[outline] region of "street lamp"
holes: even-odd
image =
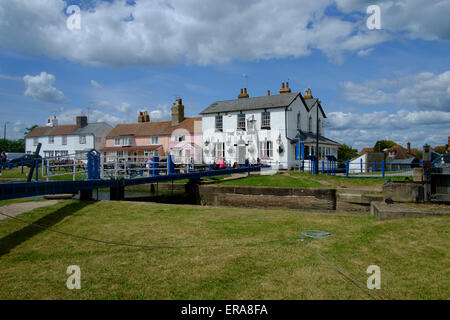
[[[4,147],[6,150],[6,125],[10,123],[11,122],[7,121],[4,123]]]

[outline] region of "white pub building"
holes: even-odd
[[[326,117],[319,100],[312,97],[311,90],[307,90],[305,97],[299,92],[292,93],[288,83],[283,83],[279,94],[271,95],[269,90],[266,96],[250,98],[246,89],[242,90],[237,99],[215,102],[201,112],[202,117],[203,145],[204,159],[206,163],[217,162],[220,158],[232,165],[243,165],[247,159],[250,163],[257,163],[258,159],[263,163],[282,169],[296,168],[303,163],[306,169],[310,168],[309,155],[319,155],[319,160],[327,160],[326,156],[333,156],[337,159],[337,150],[340,144],[324,137],[324,121]],[[316,118],[318,118],[319,136],[319,149],[316,153]]]

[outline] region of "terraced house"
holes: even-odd
[[[130,123],[118,124],[107,135],[105,147],[101,150],[107,158],[107,161],[112,161],[116,157],[130,161],[142,161],[153,156],[163,156],[172,155],[175,163],[187,163],[193,161],[196,163],[202,163],[201,138],[201,117],[185,117],[182,99],[178,99],[173,105],[171,109],[172,119],[167,121],[152,121],[146,111],[140,112],[137,123]]]
[[[52,119],[48,119],[47,126],[40,126],[35,128],[25,136],[25,149],[26,153],[31,153],[35,151],[38,143],[42,144],[40,151],[40,155],[44,157],[61,157],[69,155],[74,155],[80,159],[84,159],[87,152],[93,149],[102,149],[105,144],[107,133],[113,128],[109,124],[102,122],[92,123],[88,123],[88,116],[76,116],[76,124],[59,125],[56,116]]]
[[[285,169],[299,166],[300,156],[317,155],[324,160],[326,156],[331,155],[337,158],[337,150],[340,144],[324,136],[324,120],[326,116],[319,99],[313,97],[309,89],[304,96],[299,92],[292,92],[288,83],[283,83],[278,95],[271,95],[269,90],[265,96],[250,98],[247,89],[241,89],[238,99],[215,102],[201,112],[202,118],[203,141],[204,161],[210,162],[222,159],[233,164],[244,164],[247,159],[251,163],[255,163],[258,159],[263,163]],[[319,135],[319,149],[316,151],[316,125],[318,125]]]

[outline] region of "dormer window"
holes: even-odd
[[[246,123],[245,114],[240,113],[239,115],[238,113],[237,122],[237,129],[241,130],[245,130],[246,128]]]

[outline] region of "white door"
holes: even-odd
[[[242,165],[245,164],[246,149],[245,145],[241,146],[238,146],[238,153],[237,151],[238,159],[238,164]]]

